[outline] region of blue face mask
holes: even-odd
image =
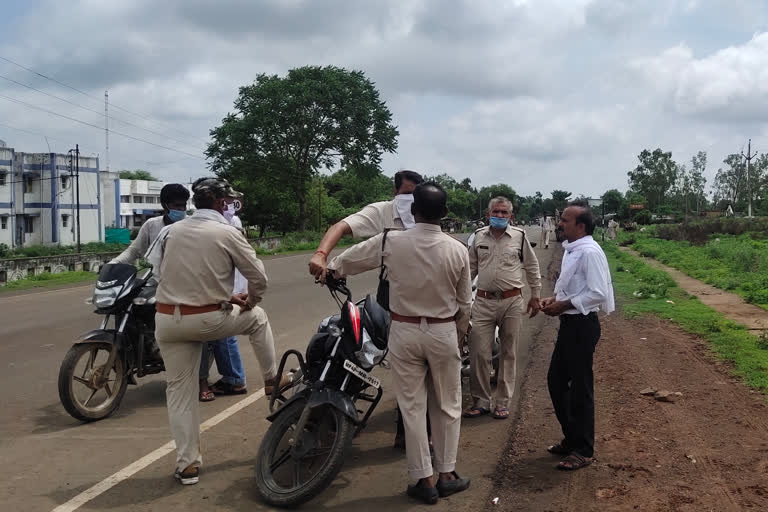
[[[505,229],[508,224],[509,220],[510,219],[491,216],[490,219],[490,227],[497,229]]]
[[[186,216],[186,211],[176,210],[169,210],[167,215],[173,224],[174,223],[178,221],[183,220]]]

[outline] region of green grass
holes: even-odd
[[[652,314],[671,321],[690,333],[701,337],[709,342],[715,354],[734,364],[734,374],[742,378],[747,385],[768,394],[768,335],[756,336],[742,326],[729,320],[722,314],[703,304],[697,299],[678,287],[666,272],[650,267],[634,256],[621,252],[615,243],[602,243],[611,268],[615,292],[620,299],[622,309],[626,315]]]
[[[322,238],[323,233],[313,232],[300,232],[298,233],[288,233],[282,240],[280,245],[274,249],[265,249],[255,246],[256,253],[263,256],[305,251],[312,251],[316,250]],[[357,242],[350,237],[343,237],[339,242],[336,247],[340,248],[352,245]]]
[[[665,264],[678,269],[690,276],[722,289],[734,292],[750,303],[768,309],[768,240],[756,237],[760,235],[747,233],[739,235],[712,235],[705,245],[693,245],[685,241],[665,240],[643,233],[635,235],[631,247],[645,256],[651,257]]]
[[[6,244],[0,244],[0,259],[30,258],[63,255],[76,253],[76,246],[40,245],[10,249]],[[101,253],[122,252],[128,245],[126,244],[112,243],[89,242],[81,245],[81,252],[86,253]]]
[[[70,272],[64,272],[55,274],[49,273],[42,273],[33,277],[23,279],[10,282],[5,286],[0,287],[0,293],[37,288],[45,288],[96,280],[97,274],[85,271],[74,271]]]

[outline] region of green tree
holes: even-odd
[[[350,71],[333,66],[308,66],[290,70],[286,76],[259,74],[254,84],[241,87],[234,105],[235,112],[227,115],[219,126],[211,130],[212,141],[205,152],[212,161],[211,169],[218,174],[253,179],[262,178],[272,182],[274,187],[291,192],[298,206],[297,223],[302,230],[307,224],[307,193],[313,177],[323,168],[358,166],[379,166],[383,153],[396,151],[398,131],[392,123],[392,116],[372,82],[360,71]]]
[[[141,169],[137,169],[133,170],[123,170],[119,171],[119,179],[135,180],[158,181],[162,181],[155,177],[148,171]]]
[[[324,184],[330,196],[334,198],[345,208],[358,210],[368,204],[379,201],[383,201],[391,199],[394,189],[393,180],[383,175],[378,168],[373,173],[371,169],[358,169],[346,168],[333,173],[324,180]]]
[[[736,210],[740,201],[746,199],[746,166],[743,158],[738,152],[727,156],[722,162],[728,167],[718,169],[713,183],[714,195],[714,201],[720,203],[721,208],[725,208],[730,204]]]
[[[449,216],[454,216],[463,219],[471,220],[476,216],[476,194],[474,194],[461,188],[456,189],[448,192],[448,199],[447,204],[449,212]]]
[[[335,198],[329,195],[327,190],[323,183],[325,180],[321,178],[316,178],[312,183],[308,191],[307,206],[308,227],[323,232],[328,226],[337,222],[346,216],[346,210],[342,204]]]
[[[653,211],[664,202],[665,196],[675,184],[678,173],[678,166],[672,158],[672,153],[663,151],[658,148],[652,152],[646,149],[638,155],[639,165],[634,169],[628,172],[629,183],[630,189],[643,195],[648,201],[646,207]]]
[[[557,190],[553,190],[551,194],[554,207],[562,213],[570,200],[571,196],[571,192],[555,189]]]
[[[607,213],[616,213],[621,215],[623,205],[625,201],[623,194],[616,189],[612,189],[605,192],[601,197],[604,207],[604,211]]]
[[[506,197],[508,199],[512,202],[513,206],[519,203],[517,193],[509,185],[503,184],[496,184],[481,188],[477,195],[477,201],[480,211],[480,216],[482,216],[486,213],[490,199],[500,196]]]
[[[266,231],[270,229],[285,233],[297,228],[298,205],[292,193],[280,187],[275,187],[272,181],[260,176],[248,180],[238,176],[223,175],[231,181],[235,189],[244,193],[243,209],[238,213],[245,224],[259,226],[259,238],[263,237]]]
[[[435,176],[424,176],[424,180],[428,182],[434,182],[442,186],[447,191],[451,191],[457,188],[459,184],[455,179],[446,173],[442,173]]]
[[[692,203],[695,207],[695,211],[698,213],[702,205],[706,203],[705,189],[706,181],[704,174],[707,163],[707,153],[704,151],[700,151],[691,158],[691,168],[688,174],[688,194],[692,196]]]

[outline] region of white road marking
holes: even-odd
[[[56,507],[52,512],[73,512],[88,502],[162,458],[175,450],[175,441],[170,441],[162,446],[122,469],[74,497],[65,503]],[[264,387],[254,393],[224,410],[201,424],[200,429],[201,433],[215,426],[231,416],[265,396]]]
[[[69,292],[88,288],[92,289],[94,287],[94,283],[92,282],[88,284],[55,289],[54,290],[36,289],[24,290],[23,293],[15,294],[15,292],[8,292],[11,296],[0,296],[0,302],[5,301],[15,301],[24,298],[35,298],[46,295]]]

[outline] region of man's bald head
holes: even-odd
[[[422,220],[417,219],[417,222],[437,223],[447,214],[447,193],[439,184],[432,182],[418,184],[414,190],[414,201],[412,207],[413,214]]]

